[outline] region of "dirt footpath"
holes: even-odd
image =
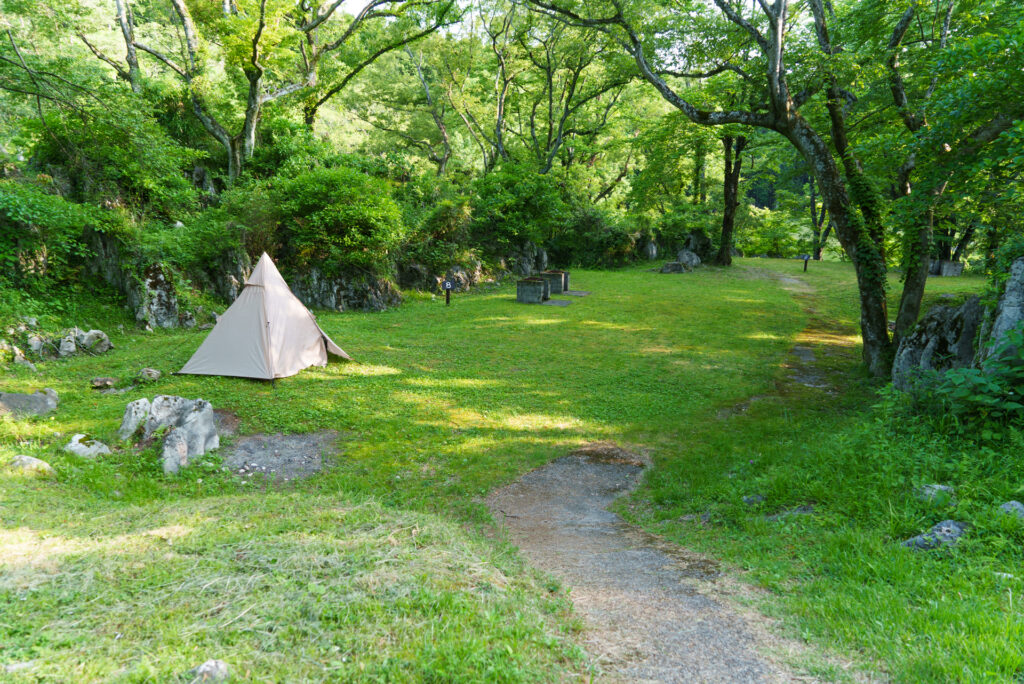
[[[645,465],[640,458],[613,445],[596,443],[524,475],[519,481],[492,493],[487,502],[497,521],[506,523],[512,540],[535,566],[554,575],[571,588],[571,599],[588,626],[584,642],[606,680],[635,682],[775,682],[810,681],[789,672],[762,654],[763,649],[775,643],[764,627],[715,599],[718,571],[716,563],[681,550],[635,528],[605,509],[614,499],[634,487]]]

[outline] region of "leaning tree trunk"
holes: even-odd
[[[720,246],[714,262],[719,265],[728,266],[732,263],[732,250],[735,214],[738,206],[738,189],[742,160],[741,153],[746,144],[747,140],[745,136],[739,136],[734,139],[730,134],[722,137],[725,159],[723,182],[724,203]],[[732,156],[735,151],[735,160]]]
[[[798,115],[782,132],[801,153],[813,172],[838,239],[854,265],[857,278],[861,312],[862,358],[870,373],[878,378],[890,375],[894,350],[889,334],[886,292],[886,267],[883,249],[872,223],[875,217],[872,211],[864,212],[852,201],[847,189],[847,183],[826,142]]]

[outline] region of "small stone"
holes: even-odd
[[[765,501],[765,497],[759,494],[750,495],[742,497],[743,503],[749,506],[753,506],[764,501]]]
[[[1015,579],[1015,576],[1009,573],[1001,572],[993,572],[994,576],[995,576],[1001,579],[1005,579],[1010,580]]]
[[[106,455],[111,453],[109,447],[95,439],[88,439],[86,435],[80,433],[74,435],[70,443],[64,447],[65,451],[72,453],[84,458],[91,459],[101,455]]]
[[[151,382],[154,381],[159,380],[162,374],[159,370],[152,368],[147,368],[140,369],[139,374],[140,379]]]
[[[197,326],[197,330],[202,331],[210,330],[215,326],[211,323],[205,323]]]
[[[1011,500],[1001,505],[999,510],[1005,514],[1015,515],[1017,518],[1024,519],[1024,504],[1015,500]]]
[[[190,682],[193,684],[214,684],[226,682],[230,681],[231,675],[230,668],[226,662],[218,659],[211,659],[194,668],[185,675],[191,678]]]
[[[810,515],[814,513],[814,507],[810,505],[802,505],[795,508],[785,510],[773,515],[766,516],[766,520],[773,522],[783,520],[789,517]]]
[[[51,476],[56,474],[54,470],[50,464],[40,459],[26,455],[16,455],[10,462],[10,466],[14,469],[26,474],[42,476]]]
[[[27,339],[27,343],[30,350],[35,354],[41,356],[47,343],[45,339],[39,335],[35,334],[30,334]]]
[[[967,526],[963,523],[951,520],[945,520],[935,525],[926,533],[914,537],[903,542],[903,546],[916,550],[929,550],[953,544],[966,532]]]
[[[90,382],[93,389],[101,389],[112,388],[117,382],[117,378],[111,377],[95,377]]]
[[[16,356],[14,359],[14,364],[22,366],[34,372],[38,372],[35,364],[28,360],[24,356],[18,357]]]
[[[936,484],[926,484],[921,486],[916,490],[915,495],[919,500],[940,505],[950,505],[954,500],[954,490],[951,486]]]
[[[34,328],[38,326],[38,322],[37,318],[29,316],[25,316],[21,319],[28,328]]]

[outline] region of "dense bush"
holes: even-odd
[[[186,174],[203,153],[178,144],[154,119],[152,112],[142,103],[135,99],[129,104],[116,101],[108,106],[94,106],[75,113],[54,111],[45,122],[33,121],[26,125],[31,129],[38,127],[31,165],[52,175],[63,186],[63,194],[70,199],[101,202],[108,207],[144,208],[146,213],[179,219],[198,207],[198,194]],[[83,114],[89,124],[83,125]]]
[[[473,243],[493,255],[512,254],[518,246],[528,241],[540,244],[546,243],[560,230],[569,214],[568,206],[550,175],[539,174],[529,167],[507,164],[476,180],[473,187],[471,234]]]
[[[556,263],[562,265],[578,265],[588,267],[600,267],[621,266],[633,260],[636,255],[637,238],[623,222],[600,208],[590,205],[584,205],[573,209],[565,224],[548,243],[550,258]]]
[[[72,276],[76,264],[89,253],[83,238],[83,229],[89,227],[102,231],[105,225],[104,212],[93,206],[69,202],[54,192],[45,179],[39,184],[0,180],[0,284],[7,284],[36,291],[41,291]]]
[[[270,193],[271,211],[279,222],[278,235],[283,255],[294,266],[313,266],[321,268],[327,275],[358,274],[386,277],[392,270],[394,252],[403,242],[405,235],[400,209],[391,197],[388,185],[384,182],[352,169],[341,167],[316,169],[276,183]]]
[[[463,264],[471,260],[474,256],[466,246],[468,241],[471,219],[471,212],[468,199],[462,198],[455,200],[441,200],[421,224],[408,238],[404,256],[406,261],[422,264],[435,273],[440,273],[456,263]]]
[[[655,228],[655,239],[661,249],[667,254],[672,254],[685,247],[692,231],[697,230],[703,230],[706,235],[715,236],[719,233],[720,226],[713,225],[713,220],[705,208],[686,203],[680,202],[671,207],[658,221]]]
[[[741,205],[736,216],[735,244],[745,255],[765,255],[771,257],[790,257],[810,251],[809,235],[804,235],[805,230],[788,212]]]

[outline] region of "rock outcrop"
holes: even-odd
[[[401,294],[390,281],[383,279],[353,279],[342,277],[326,277],[319,269],[313,268],[289,284],[295,294],[307,307],[343,311],[348,310],[381,311],[402,303]]]
[[[1024,321],[1024,257],[1020,257],[1012,263],[1006,283],[1000,297],[993,316],[984,322],[977,357],[979,364],[983,364],[1002,345],[1010,331],[1021,326]]]
[[[896,353],[893,365],[892,378],[895,388],[906,391],[912,386],[915,376],[926,370],[945,370],[970,366],[974,358],[974,343],[982,318],[983,311],[978,297],[971,297],[959,307],[937,306],[929,311],[910,335],[903,338]]]

